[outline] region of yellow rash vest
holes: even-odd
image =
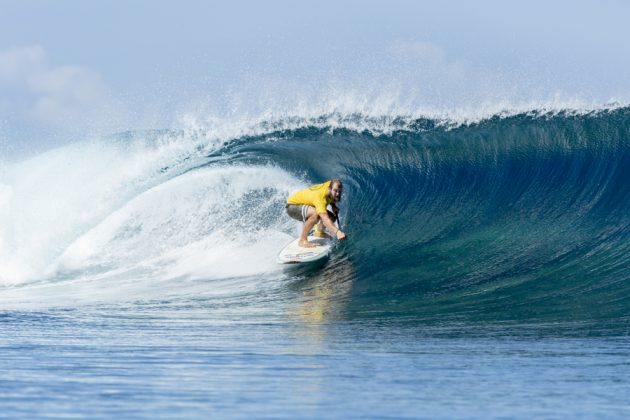
[[[314,185],[304,190],[299,191],[288,198],[287,203],[297,205],[306,205],[314,207],[318,214],[325,213],[327,212],[327,205],[332,203],[332,198],[327,195],[332,181],[327,181],[325,183]]]

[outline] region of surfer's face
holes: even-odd
[[[337,202],[341,200],[342,192],[343,188],[341,184],[337,184],[332,186],[331,187],[331,196],[334,201]]]

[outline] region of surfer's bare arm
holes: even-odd
[[[321,220],[325,227],[329,229],[332,232],[336,234],[337,238],[337,239],[342,240],[346,239],[346,234],[336,227],[327,213],[323,213],[319,214]]]

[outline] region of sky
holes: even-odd
[[[223,1],[69,1],[0,0],[0,157],[25,156],[77,139],[135,129],[175,128],[217,120],[244,121],[253,116],[275,118],[285,115],[315,115],[327,112],[378,114],[429,114],[466,115],[482,109],[490,113],[513,108],[598,106],[614,102],[627,103],[630,96],[630,2],[620,1],[419,1]]]

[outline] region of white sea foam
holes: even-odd
[[[56,149],[21,162],[3,166],[0,178],[0,285],[16,285],[56,277],[61,269],[79,270],[106,264],[113,271],[127,264],[132,268],[160,255],[160,247],[190,246],[193,237],[202,242],[205,235],[218,234],[211,229],[211,225],[226,217],[222,212],[222,205],[232,209],[242,194],[274,185],[284,194],[298,182],[275,168],[232,168],[230,173],[194,175],[177,176],[203,162],[207,153],[221,145],[208,138],[200,139],[193,134],[167,132],[160,135],[136,135],[124,140],[112,138],[78,143]],[[143,235],[133,236],[134,223],[145,229]],[[197,225],[188,211],[195,208]],[[199,231],[186,230],[193,226]],[[165,181],[174,178],[174,184]]]
[[[248,136],[264,135],[274,131],[289,130],[311,127],[334,130],[341,129],[369,132],[376,135],[390,134],[395,130],[408,128],[419,119],[429,119],[442,126],[451,127],[477,123],[496,116],[503,118],[523,114],[534,116],[549,116],[561,113],[579,115],[612,110],[628,106],[628,102],[611,101],[602,103],[557,94],[543,100],[514,101],[498,99],[478,102],[470,105],[449,107],[415,105],[413,101],[405,100],[405,95],[396,90],[380,93],[375,93],[334,89],[325,95],[296,95],[280,100],[263,97],[250,97],[248,102],[238,96],[230,99],[234,104],[230,111],[220,110],[210,104],[194,105],[195,111],[178,113],[173,125],[190,133],[196,133],[215,141],[221,141]],[[241,104],[247,102],[247,106]]]
[[[285,232],[291,229],[291,222],[278,209],[290,193],[301,185],[285,172],[273,167],[232,167],[204,168],[182,175],[142,193],[111,214],[94,228],[77,238],[65,251],[59,260],[59,270],[106,271],[122,267],[133,268],[142,267],[149,277],[156,276],[162,278],[195,277],[208,279],[252,275],[275,269],[276,248],[291,238]]]

